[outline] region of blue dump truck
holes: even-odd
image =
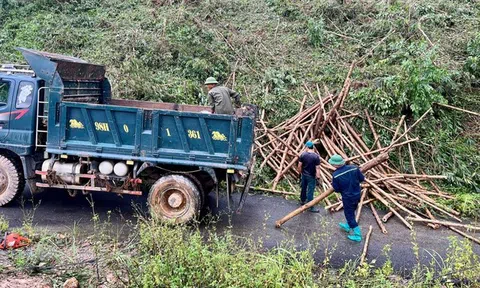
[[[105,66],[91,64],[78,58],[26,49],[19,48],[28,64],[23,66],[8,64],[0,67],[0,206],[8,204],[23,191],[26,183],[33,194],[46,188],[58,188],[66,190],[73,196],[78,192],[89,193],[94,191],[136,195],[147,192],[151,214],[159,219],[182,223],[196,218],[204,206],[206,196],[224,180],[229,193],[239,174],[249,175],[252,159],[256,110],[254,106],[247,105],[236,111],[235,115],[224,115],[212,114],[210,107],[117,99],[111,98],[111,86],[105,75]]]

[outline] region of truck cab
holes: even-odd
[[[67,190],[70,194],[100,192],[136,195],[148,194],[148,202],[152,216],[171,222],[182,223],[197,218],[205,204],[206,195],[225,180],[228,194],[231,193],[240,174],[248,175],[247,184],[251,179],[250,169],[253,163],[253,153],[256,107],[247,104],[232,115],[221,115],[212,113],[211,107],[130,100],[112,98],[109,80],[105,76],[105,67],[74,57],[22,48],[18,48],[29,65],[3,64],[0,69],[0,206],[7,205],[23,192],[26,183],[33,194],[46,188]],[[242,195],[247,195],[250,185],[246,185]]]
[[[42,86],[42,80],[35,76],[34,72],[27,66],[14,65],[10,64],[2,64],[0,67],[0,149],[12,151],[19,155],[30,155],[34,153],[35,143],[35,129],[37,105],[37,93]]]

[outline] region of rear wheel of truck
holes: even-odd
[[[0,206],[6,205],[15,199],[18,195],[22,193],[25,186],[25,182],[22,170],[20,166],[14,161],[9,158],[0,155]]]
[[[150,210],[152,217],[167,222],[172,222],[176,224],[185,223],[191,221],[199,215],[202,207],[201,193],[195,184],[187,177],[179,175],[168,175],[170,176],[165,176],[156,181],[150,190],[148,200]]]

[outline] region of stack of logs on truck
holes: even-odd
[[[196,217],[204,205],[206,195],[222,182],[226,180],[229,193],[239,171],[249,172],[252,163],[253,141],[256,110],[251,107],[237,110],[235,115],[224,115],[212,114],[210,107],[115,99],[111,99],[111,89],[103,66],[91,64],[77,58],[19,48],[30,67],[26,68],[13,65],[4,65],[0,70],[0,178],[0,205],[6,205],[22,192],[26,182],[33,193],[45,188],[67,189],[72,195],[79,191],[86,193],[94,191],[141,195],[144,187],[150,187],[148,202],[152,213],[161,219],[177,222],[187,222]]]

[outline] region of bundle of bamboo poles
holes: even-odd
[[[361,165],[370,161],[382,153],[387,153],[393,149],[403,146],[407,148],[412,173],[405,173],[388,161],[380,163],[366,172],[366,180],[362,185],[361,199],[357,211],[356,217],[359,222],[364,205],[368,205],[381,231],[388,233],[384,223],[391,217],[395,215],[407,228],[412,229],[412,222],[421,222],[436,230],[441,224],[479,244],[480,240],[459,229],[480,230],[480,228],[462,224],[459,212],[440,203],[438,199],[453,199],[453,196],[441,191],[433,181],[447,178],[442,175],[427,175],[418,171],[415,166],[411,143],[420,140],[410,136],[412,129],[432,111],[430,109],[408,128],[403,116],[394,130],[374,121],[366,109],[363,113],[357,113],[346,110],[343,106],[349,93],[351,82],[350,78],[354,65],[352,64],[340,92],[335,96],[325,88],[323,93],[316,86],[316,94],[304,84],[306,94],[301,103],[299,111],[295,116],[272,128],[266,126],[263,112],[260,118],[256,142],[256,151],[263,159],[260,169],[267,165],[276,173],[271,190],[275,190],[282,178],[294,188],[289,179],[298,179],[299,173],[296,169],[299,157],[304,150],[306,141],[313,141],[321,159],[321,163],[317,172],[319,176],[319,187],[324,193],[331,188],[332,172],[336,169],[328,163],[328,158],[335,154],[339,154],[351,164]],[[353,124],[353,120],[364,121],[374,139],[373,145],[369,147]],[[324,197],[326,208],[331,211],[340,211],[343,206],[339,195],[334,192],[334,196]],[[385,129],[393,134],[391,141],[387,146],[382,146],[376,129]],[[374,206],[373,202],[381,202],[389,211],[382,219]],[[307,108],[305,104],[308,97],[315,99],[314,104]],[[293,216],[285,216],[277,226],[282,224],[299,213],[293,213]]]

